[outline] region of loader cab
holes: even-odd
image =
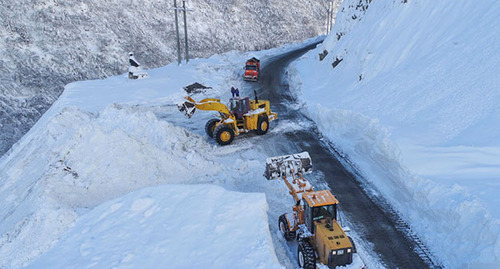
[[[242,119],[244,114],[248,113],[250,106],[249,97],[234,97],[229,100],[229,105],[230,109],[234,116],[238,119]]]
[[[344,231],[337,221],[337,214],[338,200],[327,190],[303,193],[304,213],[304,221],[308,229],[311,234],[310,241],[316,251],[318,259],[329,268],[335,268],[338,266],[344,266],[352,263],[355,250],[354,244]]]
[[[329,190],[323,190],[321,191],[317,191],[305,193],[303,194],[304,214],[304,221],[307,227],[312,234],[316,233],[315,232],[315,222],[329,219],[333,220],[337,220],[337,207],[338,201]]]

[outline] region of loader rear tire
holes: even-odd
[[[258,119],[256,132],[257,132],[258,135],[263,135],[267,133],[269,129],[269,121],[267,116],[260,116]]]
[[[205,130],[208,136],[212,138],[214,133],[215,127],[217,122],[221,121],[220,120],[216,118],[212,119],[211,119],[206,123],[205,128]]]
[[[286,240],[287,241],[292,241],[296,236],[296,232],[294,231],[290,231],[288,220],[286,217],[286,214],[284,214],[279,217],[278,226],[279,224],[279,229],[282,234]]]
[[[315,269],[316,267],[316,257],[315,252],[313,248],[309,242],[304,240],[300,240],[298,245],[297,260],[300,268],[309,269]]]
[[[230,144],[233,140],[235,135],[234,132],[231,127],[230,127],[226,125],[220,125],[214,129],[214,138],[217,142],[218,144],[222,145],[226,145]]]

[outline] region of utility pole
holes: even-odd
[[[333,22],[334,6],[334,0],[327,0],[328,2],[327,27],[327,35],[332,30],[333,26]]]
[[[327,20],[326,31],[326,35],[328,35],[330,31],[329,28],[330,30],[330,24],[329,26],[330,20],[330,0],[327,0]]]
[[[180,66],[181,62],[181,57],[180,46],[179,31],[178,22],[177,5],[176,0],[174,0],[174,4],[175,20],[176,31],[177,43],[177,49],[178,63]]]
[[[186,63],[190,62],[189,61],[188,45],[187,28],[186,10],[185,2],[187,1],[183,0],[183,10],[184,22],[184,26],[185,44],[185,53]]]
[[[192,11],[191,9],[187,9],[186,6],[186,1],[188,0],[183,0],[183,4],[182,7],[178,7],[177,4],[177,0],[174,0],[174,8],[170,8],[174,10],[175,14],[175,25],[176,29],[177,47],[178,64],[180,65],[181,63],[181,54],[179,29],[178,20],[178,10],[182,10],[183,11],[184,21],[184,31],[185,51],[186,63],[190,62],[189,61],[188,45],[187,24],[186,11]]]
[[[335,1],[333,0],[331,0],[331,5],[330,20],[330,32],[333,28],[334,17]]]

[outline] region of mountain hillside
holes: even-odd
[[[66,84],[78,80],[101,78],[127,72],[127,52],[134,51],[138,60],[147,68],[158,67],[177,60],[173,1],[94,1],[56,0],[40,1],[32,0],[8,1],[2,0],[0,7],[0,116],[0,155],[6,152],[38,119],[59,95]],[[198,0],[186,2],[190,10],[187,15],[190,57],[201,57],[232,50],[254,50],[265,49],[304,39],[324,33],[326,26],[326,1],[306,0],[281,1],[277,0]],[[182,16],[178,16],[181,35],[181,46],[184,46]]]

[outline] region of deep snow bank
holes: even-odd
[[[133,108],[114,105],[97,114],[82,111],[75,108],[66,108],[50,120],[46,130],[39,132],[37,137],[31,141],[19,155],[21,159],[12,160],[1,172],[2,183],[0,191],[2,219],[0,249],[0,266],[17,267],[49,249],[57,240],[60,234],[71,226],[78,216],[78,209],[91,208],[103,202],[140,188],[165,183],[182,183],[210,181],[220,172],[220,165],[204,158],[204,153],[212,148],[198,136],[189,134],[184,129],[159,120],[150,112],[136,112]],[[195,167],[204,166],[204,170],[192,169]]]
[[[114,200],[101,204],[80,218],[55,247],[27,268],[193,268],[282,268],[275,255],[268,228],[266,199],[264,194],[232,192],[212,185],[179,185],[172,184],[136,191]]]
[[[500,56],[497,51],[500,43],[500,4],[496,1],[392,1],[374,1],[368,5],[367,1],[345,0],[338,14],[334,31],[316,51],[311,52],[289,70],[295,88],[307,105],[308,111],[321,130],[359,169],[367,181],[372,183],[404,217],[445,266],[452,268],[495,268],[500,262],[500,189],[497,182],[500,171],[499,118],[500,106],[497,102],[500,98],[498,68]],[[319,61],[318,54],[324,50],[329,52],[324,61]]]
[[[281,48],[247,54],[231,52],[206,59],[197,59],[181,67],[174,64],[148,71],[151,77],[144,80],[129,80],[126,74],[106,79],[73,83],[67,86],[63,94],[22,139],[5,155],[0,159],[0,268],[19,268],[27,265],[57,244],[61,237],[93,208],[105,202],[142,188],[167,184],[217,184],[232,190],[240,190],[244,192],[260,192],[269,190],[268,186],[274,186],[262,178],[265,156],[251,148],[251,143],[241,146],[218,147],[204,136],[204,122],[214,115],[203,113],[195,115],[192,121],[187,121],[174,105],[187,93],[181,88],[196,81],[213,88],[197,95],[197,98],[216,97],[227,100],[230,95],[230,84],[241,87],[241,77],[245,60],[253,56],[263,59],[295,48],[303,44],[292,44]],[[249,249],[248,258],[272,249],[269,240],[254,234],[255,238],[263,245],[259,248]],[[263,267],[272,266],[273,254],[268,252],[266,263],[257,258],[255,263],[246,267]],[[251,230],[260,229],[263,235],[269,233],[259,225],[267,220],[255,218],[251,222],[259,226],[245,226]],[[274,194],[269,199],[288,198],[284,187],[278,191],[268,191]],[[258,209],[253,216],[264,209],[259,196],[242,196],[243,201],[255,197]],[[113,215],[102,220],[128,225],[120,219],[121,215]],[[188,198],[182,201],[187,208],[192,207]],[[238,241],[238,233],[232,233],[231,241]],[[121,258],[113,261],[125,263],[118,254],[110,256]],[[125,258],[138,262],[140,256]],[[241,204],[242,213],[247,210],[247,205]],[[248,264],[250,258],[237,264]],[[110,257],[102,262],[112,262]],[[179,195],[171,195],[177,198],[185,198]],[[238,213],[239,219],[247,221]],[[279,212],[272,212],[273,218]],[[274,193],[284,193],[282,197]],[[227,250],[223,244],[221,250]]]
[[[173,1],[100,1],[52,0],[48,1],[24,0],[15,2],[3,1],[0,7],[0,103],[0,155],[4,154],[40,117],[57,98],[68,82],[106,77],[128,71],[127,52],[134,51],[139,61],[148,68],[158,67],[177,60],[177,53]],[[324,32],[326,14],[325,1],[307,0],[271,1],[265,0],[244,1],[223,0],[186,1],[190,10],[187,15],[189,46],[190,57],[204,57],[233,50],[245,51],[269,48],[315,36]],[[182,15],[179,24],[182,39]],[[184,47],[181,54],[184,58]]]

